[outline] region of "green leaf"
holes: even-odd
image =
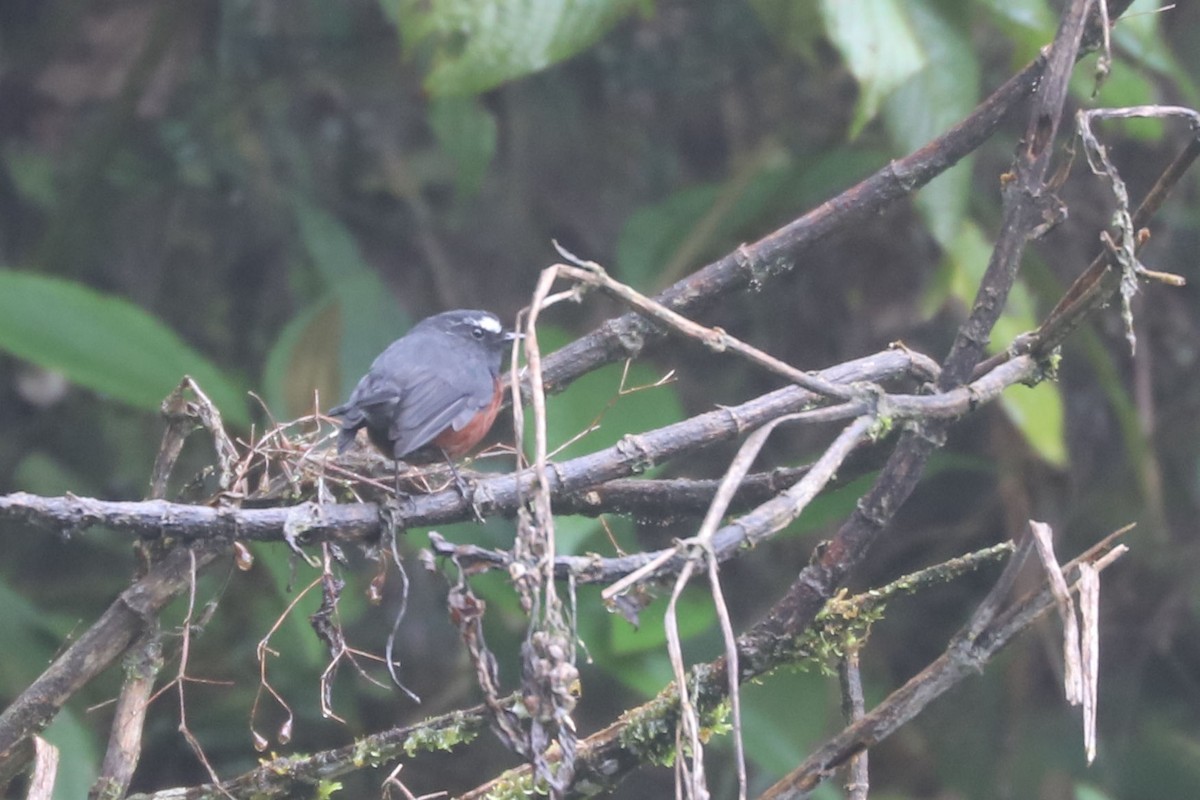
[[[425,43],[433,48],[432,68],[426,78],[424,87],[432,96],[476,94],[570,58],[590,46],[633,9],[646,4],[644,0],[382,0],[385,11],[398,27],[406,49]]]
[[[813,163],[797,164],[783,148],[768,143],[763,146],[724,182],[690,187],[636,211],[626,222],[618,240],[616,270],[623,280],[646,292],[675,281],[715,254],[725,252],[791,214],[812,196],[813,181],[806,179]],[[860,163],[851,159],[841,169]]]
[[[583,551],[587,542],[600,533],[603,529],[599,521],[595,518],[576,515],[554,515],[554,532],[556,553],[560,555],[576,555]]]
[[[96,747],[96,742],[89,729],[70,708],[61,711],[43,734],[45,739],[59,749],[59,769],[56,776],[53,794],[54,800],[74,800],[87,795],[98,772],[100,757]]]
[[[1082,783],[1076,783],[1074,787],[1075,796],[1073,800],[1113,800],[1113,796],[1093,786]]]
[[[249,425],[249,415],[243,393],[211,362],[184,343],[176,334],[148,312],[121,297],[103,294],[77,283],[38,274],[0,269],[0,347],[23,359],[63,373],[73,382],[138,408],[154,412],[185,374],[192,376],[223,413],[225,420],[239,426]]]
[[[815,59],[817,44],[820,38],[820,21],[817,8],[809,3],[798,3],[793,0],[750,0],[750,6],[760,18],[763,27],[770,36],[788,51],[808,61]]]
[[[657,285],[660,271],[688,236],[700,218],[711,208],[719,193],[719,187],[713,183],[682,190],[657,203],[637,209],[624,224],[618,239],[616,253],[616,274],[625,282],[643,291],[648,291]]]
[[[1036,452],[1049,463],[1060,466],[1066,464],[1065,424],[1062,397],[1057,386],[1047,381],[1033,388],[1014,387],[1001,395],[1000,404]],[[947,267],[951,273],[949,294],[960,302],[964,308],[970,308],[991,254],[991,245],[976,225],[967,222],[946,251]],[[1005,349],[1018,334],[1035,328],[1037,324],[1033,298],[1025,285],[1018,281],[1011,292],[1006,306],[991,334],[988,351],[994,353]]]
[[[79,473],[74,467],[79,466],[66,463],[41,450],[34,450],[20,459],[11,475],[11,486],[17,490],[44,496],[62,495],[71,492],[81,495],[101,495],[104,489],[93,480]]]
[[[1115,778],[1119,784],[1114,791],[1115,796],[1122,798],[1185,798],[1194,796],[1196,786],[1200,785],[1200,744],[1192,734],[1179,729],[1177,723],[1170,722],[1175,712],[1159,710],[1152,714],[1139,726],[1138,735],[1131,740],[1126,754],[1120,759],[1121,767]]]
[[[860,95],[849,135],[853,138],[877,115],[883,99],[926,65],[926,56],[918,35],[912,26],[906,10],[907,3],[900,0],[857,0],[853,3],[842,0],[821,0],[821,13],[827,34],[859,84]]]
[[[429,110],[429,122],[441,148],[453,161],[456,167],[455,182],[456,193],[460,202],[475,195],[479,189],[495,154],[497,143],[497,127],[494,117],[473,97],[442,97],[434,99]]]
[[[664,619],[667,603],[667,597],[660,597],[639,613],[639,626],[635,627],[618,614],[610,614],[609,652],[615,655],[629,655],[662,649],[666,643]],[[689,587],[684,591],[676,605],[680,641],[685,641],[714,627],[717,623],[711,596],[708,592],[698,587]]]
[[[947,130],[971,112],[977,101],[980,89],[980,69],[971,45],[959,29],[948,24],[923,2],[906,3],[904,14],[920,43],[924,65],[892,92],[884,102],[884,119],[892,140],[902,153],[912,152]],[[916,204],[935,239],[944,247],[954,238],[967,211],[972,175],[972,158],[966,158],[921,189],[916,196]]]
[[[837,709],[831,694],[833,684],[816,671],[780,670],[762,681],[744,684],[741,690],[741,703],[744,741],[746,753],[757,765],[777,776],[782,776],[795,767],[797,754],[805,752],[826,731],[830,709]]]
[[[1000,19],[1006,20],[1013,25],[1035,32],[1044,40],[1054,35],[1057,21],[1045,0],[978,0],[979,4]]]
[[[1040,48],[1052,40],[1056,30],[1057,18],[1051,11],[1046,0],[979,0],[979,4],[988,12],[1016,47],[1012,60],[1013,65],[1024,64],[1036,56]]]
[[[0,660],[0,692],[8,696],[14,696],[39,674],[53,654],[51,642],[57,641],[38,608],[0,579],[0,607],[4,607],[4,614],[0,614],[0,633],[9,656]]]
[[[335,298],[331,295],[323,301],[310,306],[288,322],[280,333],[267,356],[263,377],[264,401],[278,420],[294,419],[312,411],[315,393],[323,409],[335,403],[341,390],[338,368],[338,347],[341,336],[341,319]]]
[[[1033,387],[1015,386],[1003,393],[1000,398],[1001,406],[1020,431],[1028,443],[1043,460],[1057,467],[1064,467],[1067,463],[1067,454],[1065,440],[1065,416],[1061,392],[1055,383],[1043,382]]]
[[[280,608],[296,603],[284,622],[276,627],[271,634],[270,647],[282,656],[270,660],[268,668],[278,670],[289,668],[318,667],[327,654],[309,622],[310,616],[317,611],[321,603],[321,589],[310,590],[302,599],[295,596],[306,589],[316,575],[311,568],[286,549],[257,545],[253,546],[254,565],[243,580],[252,580],[259,589],[255,599],[265,605]]]
[[[53,209],[57,201],[56,170],[60,162],[47,154],[10,147],[4,152],[4,161],[13,184],[18,194],[25,200],[44,210]]]
[[[604,670],[606,674],[623,685],[645,697],[652,697],[673,681],[673,671],[665,648],[657,651],[648,651],[624,657],[608,656],[601,654],[596,656],[596,663]]]
[[[299,199],[293,203],[300,234],[306,251],[336,299],[340,310],[341,330],[339,354],[341,380],[340,397],[347,396],[378,354],[410,326],[409,318],[401,309],[392,294],[362,257],[350,232],[337,220],[322,210]]]
[[[816,204],[884,164],[888,157],[887,153],[839,148],[810,160],[793,159],[784,149],[767,143],[727,181],[689,187],[635,211],[625,223],[618,240],[614,272],[624,281],[647,293],[679,279],[706,260],[760,235],[762,230],[794,215],[796,209]]]

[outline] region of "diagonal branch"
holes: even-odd
[[[228,545],[219,541],[201,542],[192,548],[176,547],[149,570],[146,575],[124,590],[100,617],[27,688],[0,715],[0,769],[10,757],[15,746],[28,736],[43,729],[72,695],[104,670],[130,646],[163,607],[188,587],[193,561],[198,569],[211,562],[228,550]]]
[[[622,714],[621,718],[580,743],[576,767],[579,787],[575,796],[589,796],[616,785],[627,773],[646,763],[662,763],[674,756],[674,728],[679,712],[679,699],[672,684],[647,704]],[[830,604],[830,614],[823,614],[811,630],[801,633],[785,647],[761,653],[754,650],[756,642],[744,635],[738,638],[741,682],[761,678],[779,667],[808,662],[818,655],[813,643],[840,640],[840,621],[861,621],[897,594],[906,594],[964,573],[1012,552],[1012,543],[1006,543],[900,578],[884,587]],[[1022,600],[998,616],[990,626],[980,630],[978,640],[994,646],[987,650],[969,649],[970,668],[948,673],[936,693],[920,693],[910,718],[942,692],[978,671],[995,653],[1036,620],[1052,603],[1047,590]],[[727,690],[725,657],[691,668],[686,682],[707,725],[719,725]],[[521,767],[460,796],[462,800],[480,800],[530,785],[528,767]],[[1108,563],[1114,537],[1110,536],[1074,561]],[[843,747],[837,761],[826,759],[822,766],[831,771],[860,749]],[[862,730],[876,719],[874,711],[848,730]]]
[[[658,294],[653,299],[672,311],[694,314],[724,296],[752,286],[758,287],[795,269],[805,252],[833,235],[867,222],[890,204],[911,194],[961,160],[990,138],[1006,115],[1046,84],[1048,60],[1043,53],[983,100],[968,117],[918,150],[883,167],[875,173],[778,230],[711,263]],[[543,367],[547,392],[561,391],[577,378],[605,364],[634,357],[663,337],[663,329],[634,312],[612,320],[546,358]],[[1132,0],[1112,0],[1108,5],[1110,19],[1115,20],[1131,6]],[[1073,49],[1069,55],[1074,60],[1081,52]]]
[[[798,800],[807,795],[835,769],[855,755],[882,741],[918,714],[931,702],[967,677],[979,673],[987,662],[1016,636],[1054,605],[1053,593],[1047,585],[980,623],[975,615],[950,644],[945,652],[864,716],[815,749],[803,763],[760,796],[760,800]],[[1073,562],[1067,571],[1076,579],[1082,566],[1089,565],[1100,570],[1128,551],[1123,544],[1109,550],[1111,537]]]
[[[1029,122],[1030,139],[1018,151],[1013,170],[1016,177],[1004,192],[1003,224],[975,303],[952,346],[938,380],[939,389],[948,390],[959,386],[973,370],[1015,281],[1016,271],[1025,245],[1039,223],[1052,142],[1045,137],[1057,130],[1070,72],[1076,58],[1091,0],[1074,0],[1066,12],[1048,56],[1048,63]],[[830,542],[799,575],[770,613],[747,634],[763,652],[785,645],[789,638],[809,625],[822,606],[863,558],[913,491],[931,454],[944,443],[948,422],[937,420],[914,423],[906,430],[871,490],[861,499],[855,511]]]
[[[98,523],[149,538],[275,540],[285,535],[301,545],[327,539],[358,541],[377,539],[380,529],[379,507],[375,504],[303,504],[282,508],[216,508],[158,501],[110,502],[77,497],[49,498],[19,493],[0,497],[0,517],[58,531],[79,532]],[[554,494],[577,491],[644,471],[647,467],[735,438],[779,416],[799,411],[820,398],[797,387],[786,387],[738,405],[719,409],[652,431],[628,436],[612,447],[554,465],[547,470],[547,480]],[[473,506],[454,486],[443,491],[413,496],[394,516],[396,523],[407,528],[473,519]],[[920,371],[924,358],[902,350],[892,350],[823,370],[822,377],[841,383],[883,380]],[[529,471],[484,478],[476,481],[473,501],[486,513],[513,514],[534,488],[535,474]],[[959,397],[960,407],[965,407],[965,397]]]

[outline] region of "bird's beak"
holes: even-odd
[[[516,331],[509,331],[504,333],[504,341],[512,341],[522,339],[524,338],[524,334]]]

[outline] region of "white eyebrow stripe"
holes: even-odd
[[[490,316],[482,316],[484,317],[473,318],[468,320],[474,325],[493,333],[500,333],[503,327],[497,318]]]

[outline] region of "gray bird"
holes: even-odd
[[[360,428],[366,428],[371,442],[386,455],[396,460],[425,461],[440,454],[449,461],[470,451],[490,430],[500,406],[502,391],[499,378],[503,357],[510,343],[522,335],[505,329],[496,314],[478,310],[453,310],[426,318],[381,353],[353,391],[347,402],[330,410],[329,415],[342,418],[337,451],[344,452]]]

